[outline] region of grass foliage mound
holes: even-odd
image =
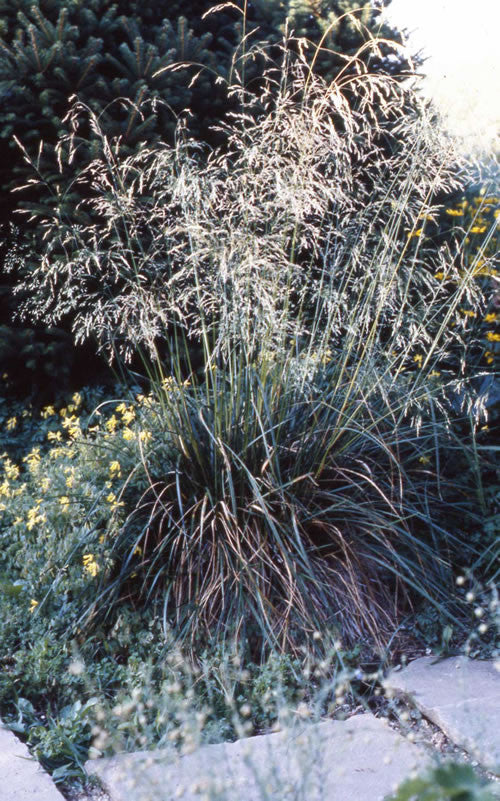
[[[345,81],[358,103],[347,104],[342,78],[327,86],[284,50],[281,70],[269,69],[267,83],[280,81],[277,101],[266,106],[266,94],[247,101],[263,108],[258,121],[243,114],[226,126],[227,150],[207,153],[182,137],[176,147],[160,146],[120,162],[103,136],[102,155],[81,178],[93,190],[87,205],[89,226],[44,219],[47,246],[37,269],[29,273],[21,289],[29,292],[28,309],[55,322],[71,309],[78,339],[95,333],[110,353],[126,358],[140,352],[151,371],[152,394],[118,405],[112,416],[83,433],[71,415],[63,420],[65,430],[51,435],[71,440],[32,465],[31,480],[7,491],[17,499],[8,509],[13,533],[24,542],[36,539],[36,570],[22,557],[33,603],[53,604],[61,592],[94,600],[69,617],[86,626],[125,600],[135,605],[155,604],[168,624],[192,639],[199,633],[260,638],[272,646],[296,645],[302,635],[326,627],[352,640],[363,635],[381,643],[416,593],[438,604],[447,593],[455,553],[471,558],[463,525],[466,502],[455,479],[463,448],[450,429],[450,414],[461,406],[478,415],[479,404],[467,392],[457,311],[464,300],[479,311],[484,303],[474,276],[474,259],[465,271],[424,233],[435,212],[433,196],[454,185],[455,155],[426,120],[426,107],[395,81],[363,74]],[[382,120],[369,114],[374,103],[383,108],[387,122],[402,112],[403,145],[394,143]],[[38,469],[46,480],[55,470],[59,480],[41,492]],[[78,147],[78,120],[85,109],[75,107],[73,147]],[[19,468],[7,464],[6,483]]]

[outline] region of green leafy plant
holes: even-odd
[[[18,719],[10,721],[9,728],[25,739],[33,748],[34,755],[43,762],[45,767],[50,769],[55,782],[81,777],[83,770],[83,764],[87,756],[91,738],[91,717],[88,713],[97,702],[98,698],[91,698],[83,704],[79,699],[58,711],[57,719],[47,723],[39,720],[32,704],[27,699],[19,698],[17,702]]]
[[[410,779],[401,786],[396,794],[391,797],[391,801],[450,801],[454,799],[461,801],[493,801],[499,797],[497,784],[484,781],[476,774],[471,766],[457,763],[450,763],[435,768],[426,776]]]

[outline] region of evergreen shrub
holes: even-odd
[[[65,169],[57,171],[53,156],[55,144],[70,130],[66,117],[72,95],[98,115],[100,128],[110,140],[119,140],[122,154],[135,153],[142,142],[173,141],[178,116],[189,110],[196,132],[204,138],[213,136],[209,129],[233,107],[225,91],[236,73],[243,72],[245,85],[258,82],[261,63],[241,62],[241,57],[257,40],[280,44],[287,25],[315,45],[321,40],[323,48],[314,55],[315,69],[330,80],[345,67],[346,60],[381,29],[376,9],[358,1],[331,3],[324,2],[229,4],[206,16],[214,4],[210,2],[191,2],[90,0],[85,4],[72,0],[0,0],[0,60],[0,137],[4,143],[0,181],[3,190],[20,187],[32,175],[23,158],[20,144],[44,178],[35,193],[32,184],[24,206],[41,204],[55,210],[79,204],[78,166],[86,166],[95,154],[96,138],[91,126],[70,160],[67,153],[59,154]],[[372,49],[357,57],[361,64],[368,59],[371,71],[404,71],[406,63],[386,39],[376,58]],[[382,33],[400,42],[398,34],[385,26]]]

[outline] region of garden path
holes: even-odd
[[[112,801],[129,801],[132,793],[135,801],[174,801],[177,797],[187,801],[199,801],[211,786],[221,784],[232,789],[216,797],[222,801],[283,801],[287,799],[317,801],[380,801],[412,772],[432,763],[434,757],[452,755],[455,759],[465,758],[481,771],[500,778],[500,663],[492,660],[482,662],[461,657],[441,660],[424,656],[401,670],[392,672],[385,681],[386,694],[404,698],[410,710],[418,710],[432,724],[411,725],[419,716],[408,715],[408,725],[394,727],[366,712],[342,721],[326,721],[309,727],[304,724],[288,735],[282,732],[219,745],[206,746],[177,759],[168,751],[130,754],[87,762],[87,770],[100,778]],[[436,736],[436,726],[442,731],[441,737]]]
[[[432,763],[433,756],[452,755],[467,759],[480,770],[500,780],[500,661],[476,661],[462,657],[439,660],[425,656],[390,674],[384,682],[387,695],[401,698],[409,711],[407,725],[392,726],[368,712],[340,721],[327,720],[311,726],[301,724],[293,731],[262,735],[231,743],[206,746],[176,759],[171,751],[142,752],[88,761],[87,771],[101,780],[105,789],[70,795],[71,801],[181,801],[200,801],[214,784],[227,788],[217,797],[222,801],[248,801],[298,799],[327,801],[380,801],[412,772]],[[0,801],[62,801],[63,797],[46,774],[29,757],[27,749],[9,732],[0,728]],[[416,709],[424,716],[420,723]]]

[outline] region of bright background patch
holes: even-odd
[[[473,147],[478,145],[499,150],[500,142],[500,59],[499,53],[500,3],[496,0],[477,0],[473,3],[465,0],[394,0],[386,12],[388,19],[408,30],[410,47],[414,51],[420,49],[429,57],[423,68],[426,74],[425,91],[433,97],[447,116],[452,130],[465,136],[468,144]]]

